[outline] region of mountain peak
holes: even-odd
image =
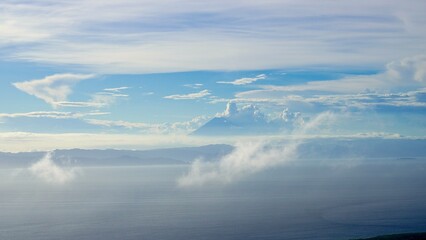
[[[194,135],[214,136],[221,135],[239,135],[272,134],[276,134],[290,128],[291,129],[295,123],[303,123],[303,119],[300,113],[296,112],[290,112],[287,107],[278,118],[270,118],[259,110],[258,106],[252,105],[246,105],[238,108],[236,102],[228,102],[225,111],[216,115],[216,116],[192,133]]]

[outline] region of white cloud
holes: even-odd
[[[179,100],[184,100],[197,99],[202,98],[206,96],[211,95],[211,93],[207,90],[203,90],[201,91],[196,93],[184,94],[178,94],[166,96],[164,98],[168,99]]]
[[[287,108],[285,108],[281,114],[280,116],[282,120],[286,123],[288,123],[292,124],[293,127],[299,127],[305,124],[305,120],[303,118],[301,113],[299,112],[292,112]]]
[[[198,116],[188,121],[177,122],[169,124],[168,128],[170,133],[187,134],[193,132],[204,124],[209,120],[212,118],[209,116]]]
[[[118,98],[126,98],[129,96],[126,94],[117,93],[105,92],[99,92],[92,95],[92,99],[87,103],[91,104],[98,105],[98,107],[105,107],[110,105],[116,102]]]
[[[418,55],[416,56],[402,59],[399,61],[395,61],[388,64],[386,74],[389,79],[393,79],[399,82],[406,83],[407,81],[415,83],[426,84],[426,55]]]
[[[296,157],[296,153],[295,149],[297,145],[291,144],[277,148],[270,148],[266,142],[245,142],[243,143],[237,143],[233,152],[225,156],[216,163],[207,163],[197,160],[192,164],[189,173],[178,180],[179,186],[183,187],[202,186],[202,185],[215,183],[224,184],[230,183],[243,177],[276,165],[282,164],[288,161],[292,161]]]
[[[314,81],[299,85],[279,86],[262,86],[263,90],[256,90],[259,92],[263,91],[276,92],[290,92],[313,91],[321,91],[339,93],[356,93],[376,91],[388,91],[403,87],[409,87],[414,88],[424,86],[426,86],[426,55],[419,55],[417,56],[404,58],[398,61],[394,61],[387,64],[384,72],[377,74],[362,76],[348,77],[336,80],[320,81]],[[251,92],[257,92],[255,90]]]
[[[218,162],[204,162],[200,160],[195,161],[191,166],[189,172],[178,180],[179,186],[184,187],[201,186],[207,184],[227,184],[251,174],[293,161],[297,158],[297,151],[298,147],[302,142],[298,139],[288,140],[285,144],[275,145],[268,141],[246,141],[237,143],[234,151],[218,160]],[[324,124],[330,124],[330,122],[335,121],[335,115],[329,112],[325,112],[318,115],[310,121],[303,125],[297,130],[297,134],[305,134],[310,131],[314,130]]]
[[[387,107],[392,107],[395,109],[404,110],[405,107],[408,110],[426,108],[426,103],[425,99],[426,91],[425,87],[414,91],[390,93],[380,93],[376,92],[352,94],[327,94],[307,96],[297,95],[275,95],[268,98],[265,92],[255,94],[249,93],[237,94],[237,98],[231,100],[235,102],[250,103],[261,103],[274,104],[280,106],[284,105],[291,106],[296,106],[300,109],[304,109],[304,111],[309,111],[324,108],[346,110],[364,110],[368,109],[373,110],[380,110]],[[230,101],[227,99],[222,99],[215,101],[217,102]]]
[[[353,76],[335,80],[321,81],[313,81],[302,84],[283,86],[259,86],[260,89],[241,92],[235,94],[235,99],[215,99],[211,101],[213,103],[222,102],[231,100],[235,102],[250,103],[266,103],[280,105],[290,105],[307,110],[315,110],[316,107],[322,107],[342,109],[347,109],[354,108],[358,109],[375,108],[381,108],[385,106],[398,107],[413,107],[421,108],[426,106],[424,99],[424,94],[426,83],[426,55],[422,55],[403,59],[389,63],[383,72],[377,74]]]
[[[278,110],[268,111],[262,112],[260,107],[252,104],[248,104],[237,107],[236,103],[232,101],[229,101],[224,112],[218,113],[194,132],[192,134],[203,136],[228,135],[254,135],[278,135],[290,132],[304,123],[304,118],[300,112],[292,112],[287,108],[283,106],[277,106]]]
[[[43,30],[41,29],[37,30],[36,27],[39,24],[29,21],[24,21],[23,18],[20,22],[17,18],[11,19],[3,19],[0,16],[0,45],[8,45],[14,43],[20,43],[20,44],[28,42],[32,42],[41,41],[49,38],[51,35],[47,29]]]
[[[75,118],[79,118],[87,116],[95,116],[111,114],[108,112],[99,112],[77,113],[69,112],[47,111],[34,111],[36,112],[15,113],[0,113],[0,118],[16,118],[20,117],[41,118],[51,118],[60,119]]]
[[[122,87],[111,88],[107,88],[103,89],[104,91],[117,93],[122,91],[123,90],[129,89],[130,88],[126,86],[122,86]]]
[[[319,81],[308,82],[304,84],[297,85],[283,86],[266,86],[262,87],[264,91],[277,92],[290,92],[313,91],[338,92],[341,93],[354,93],[380,89],[386,87],[386,84],[375,76],[359,76],[354,78],[346,78],[337,80]],[[256,93],[256,90],[252,91]],[[257,91],[261,92],[262,90]]]
[[[55,74],[39,80],[32,80],[30,81],[13,83],[14,86],[20,90],[43,100],[51,105],[55,108],[60,107],[90,107],[99,108],[106,107],[114,103],[119,98],[125,98],[129,96],[120,92],[130,87],[105,88],[103,92],[98,92],[92,95],[90,100],[86,101],[68,101],[68,97],[72,92],[73,85],[80,81],[96,77],[92,74]]]
[[[65,107],[84,108],[88,107],[97,108],[102,108],[107,107],[113,104],[120,98],[126,98],[130,95],[120,93],[118,92],[97,92],[91,96],[91,99],[87,101],[64,101],[56,102],[56,106]]]
[[[90,101],[84,102],[85,101],[80,102],[76,101],[62,101],[56,103],[56,106],[65,107],[69,107],[84,108],[88,107],[101,108],[107,106],[107,103],[101,102],[94,102]],[[110,102],[109,100],[108,102]]]
[[[44,157],[37,162],[30,166],[28,170],[35,176],[40,179],[48,183],[53,184],[63,184],[67,183],[71,181],[75,178],[76,174],[76,168],[68,168],[62,167],[57,164],[53,161],[52,154],[50,151]]]
[[[121,120],[116,120],[96,119],[91,117],[95,117],[112,114],[109,112],[96,111],[86,112],[71,112],[49,111],[36,111],[32,112],[10,113],[0,113],[0,119],[3,126],[7,128],[11,126],[14,127],[19,126],[19,130],[23,127],[26,129],[37,129],[38,124],[49,126],[52,124],[56,126],[55,129],[58,130],[58,129],[68,131],[73,130],[73,127],[79,128],[83,127],[88,130],[98,130],[113,132],[121,132],[125,130],[134,130],[134,132],[148,134],[188,134],[195,130],[211,118],[208,116],[198,116],[188,120],[189,121],[157,123],[132,122]],[[58,128],[58,126],[62,126],[62,121],[68,124],[64,125],[66,129]],[[66,120],[77,120],[73,122],[76,125],[69,125],[70,122]],[[39,120],[35,121],[31,120],[31,118],[38,118]],[[45,129],[46,133],[50,131],[50,129]]]
[[[320,4],[315,0],[299,1],[284,1],[274,0],[265,2],[245,1],[186,1],[170,0],[148,1],[125,0],[121,1],[87,1],[83,0],[67,1],[42,0],[44,1],[8,1],[0,3],[0,7],[3,11],[0,17],[0,46],[20,46],[1,56],[14,59],[59,64],[75,64],[101,73],[120,73],[163,72],[201,70],[267,69],[297,66],[318,65],[378,64],[396,58],[424,51],[426,32],[424,28],[426,18],[422,10],[426,7],[424,1],[412,0],[409,5],[405,1],[391,0],[380,0],[358,4],[347,1],[328,1]]]
[[[63,102],[67,100],[67,98],[72,92],[72,86],[76,83],[82,80],[89,79],[95,76],[91,74],[68,74],[57,74],[45,77],[46,78],[41,79],[22,82],[13,83],[14,86],[20,90],[26,93],[34,96],[41,99],[54,107],[57,107],[59,102]]]
[[[184,86],[189,88],[198,89],[204,86],[202,85],[204,84],[198,83],[194,83],[196,84],[185,84]]]
[[[365,132],[363,133],[359,133],[354,136],[356,139],[356,137],[365,138],[376,138],[393,139],[397,139],[402,138],[401,134],[396,133],[380,132]]]
[[[263,122],[267,122],[266,116],[254,105],[245,105],[240,108],[238,108],[235,102],[230,101],[227,104],[225,111],[222,113],[217,114],[217,117],[224,117],[237,122],[254,122],[258,121]]]
[[[222,115],[225,116],[232,116],[236,114],[237,114],[238,110],[237,106],[235,102],[230,102],[232,101],[228,102],[225,110]]]
[[[255,82],[259,80],[263,80],[266,79],[266,75],[264,74],[260,74],[255,77],[251,78],[243,78],[237,79],[233,81],[227,82],[229,81],[218,81],[217,83],[225,84],[240,85],[244,85],[249,84]]]

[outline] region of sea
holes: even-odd
[[[291,163],[248,175],[227,184],[222,182],[192,187],[180,187],[176,181],[190,170],[188,165],[113,166],[85,167],[79,168],[73,180],[62,184],[47,183],[34,176],[26,169],[0,169],[0,240],[95,240],[122,240],[151,239],[159,240],[194,239],[198,240],[255,239],[349,239],[375,236],[385,234],[426,231],[426,159],[373,159],[330,161],[318,159]]]

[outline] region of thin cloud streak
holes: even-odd
[[[131,87],[123,86],[121,87],[111,88],[107,88],[103,89],[104,91],[118,93],[122,91],[123,90],[129,89]]]
[[[178,94],[166,96],[164,97],[165,99],[182,100],[189,100],[202,98],[206,96],[211,95],[211,93],[207,90],[203,90],[201,91],[196,93],[184,94]]]
[[[17,118],[21,117],[38,118],[50,118],[61,119],[76,118],[80,118],[90,116],[108,115],[111,113],[107,112],[90,112],[86,113],[74,112],[70,112],[48,111],[34,111],[36,112],[15,113],[0,113],[0,119],[3,118]]]
[[[233,81],[218,81],[217,83],[223,84],[240,85],[246,85],[255,82],[259,80],[263,80],[266,79],[266,75],[264,74],[260,74],[255,77],[251,78],[243,78],[237,79]]]

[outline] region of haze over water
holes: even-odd
[[[325,162],[321,160],[299,162],[255,174],[229,185],[213,185],[191,188],[178,187],[176,180],[188,171],[188,165],[121,167],[82,167],[73,182],[63,185],[45,184],[24,170],[0,169],[0,239],[24,240],[29,239],[160,239],[346,239],[398,232],[423,231],[426,227],[426,164],[423,159],[367,159],[351,164],[350,159]]]
[[[236,0],[0,0],[0,240],[172,240],[323,239],[338,240],[406,232],[426,232],[426,0],[374,0],[360,1],[276,0],[258,1]]]

